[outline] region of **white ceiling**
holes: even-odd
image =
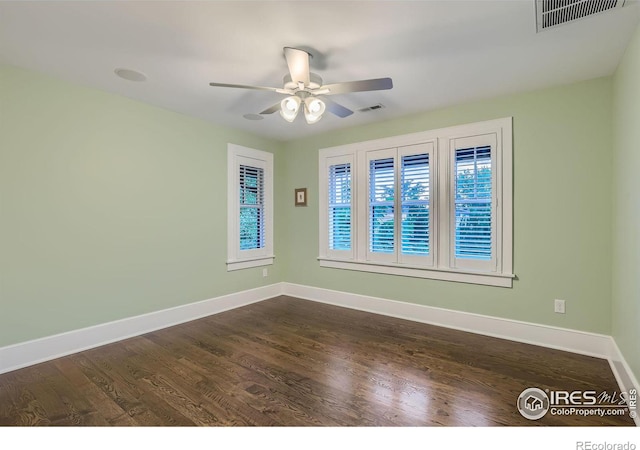
[[[510,1],[448,1],[254,1],[207,1],[0,2],[0,62],[35,70],[69,81],[121,95],[209,121],[277,139],[286,140],[345,127],[392,118],[507,93],[530,90],[613,74],[640,19],[638,2],[627,0],[625,7],[536,34],[534,0]],[[280,87],[287,68],[282,51],[285,45],[309,50],[314,56],[310,68],[328,83],[385,77],[393,78],[393,90],[335,95],[333,99],[354,110],[381,102],[385,109],[358,113],[343,119],[328,114],[316,125],[307,125],[301,116],[293,123],[286,123],[277,113],[255,122],[242,118],[245,113],[257,113],[277,102],[282,95],[270,92],[208,87],[210,81]],[[138,70],[149,76],[144,84],[127,81],[115,76],[114,69],[123,67]]]

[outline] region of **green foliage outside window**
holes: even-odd
[[[457,257],[482,259],[486,260],[491,258],[491,241],[492,237],[491,222],[492,209],[491,200],[492,195],[491,166],[480,166],[477,170],[469,169],[459,170],[456,175],[456,203],[455,214],[456,220],[455,251]]]

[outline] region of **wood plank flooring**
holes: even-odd
[[[0,425],[141,426],[432,426],[634,425],[628,415],[615,417],[546,416],[534,422],[523,418],[516,409],[517,396],[526,388],[574,390],[619,391],[607,361],[584,356],[281,296],[273,299],[9,373],[0,375]]]

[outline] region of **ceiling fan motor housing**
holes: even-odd
[[[313,73],[309,73],[309,77],[310,81],[308,85],[305,86],[305,90],[312,90],[320,88],[323,84],[322,78],[318,75]],[[294,90],[299,89],[298,83],[294,82],[290,74],[288,74],[283,77],[283,83],[284,89],[289,89]]]

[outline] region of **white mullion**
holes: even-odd
[[[501,172],[501,165],[499,161],[502,152],[496,134],[492,134],[493,141],[492,146],[491,160],[492,168],[492,245],[492,254],[493,258],[492,271],[501,271],[502,249],[502,208],[499,203],[499,199],[501,195],[501,189],[498,182]]]
[[[440,163],[439,146],[438,138],[432,141],[432,148],[430,164],[430,175],[431,179],[430,184],[430,200],[431,222],[431,237],[432,259],[431,264],[434,268],[438,265],[440,248],[440,243],[439,239],[440,231],[440,226],[439,222],[440,216],[440,202],[438,201],[438,196],[440,191],[439,186]]]
[[[368,184],[368,164],[366,152],[358,152],[356,161],[357,175],[357,189],[358,195],[355,203],[358,220],[356,225],[357,235],[356,259],[360,261],[367,261],[368,237]]]
[[[396,148],[394,149],[396,153],[394,157],[394,202],[393,200],[394,208],[394,234],[393,238],[394,246],[394,250],[393,254],[394,258],[394,262],[400,262],[401,248],[402,243],[401,240],[402,205],[401,164],[401,159]]]
[[[445,157],[439,158],[438,164],[437,185],[439,190],[438,197],[438,203],[439,207],[438,212],[439,219],[438,224],[439,229],[438,238],[439,245],[437,259],[437,266],[446,269],[452,266],[452,259],[450,241],[451,233],[449,232],[451,219],[451,187],[450,166],[449,162],[451,158],[452,139],[446,138],[440,138],[438,141],[438,152]]]

